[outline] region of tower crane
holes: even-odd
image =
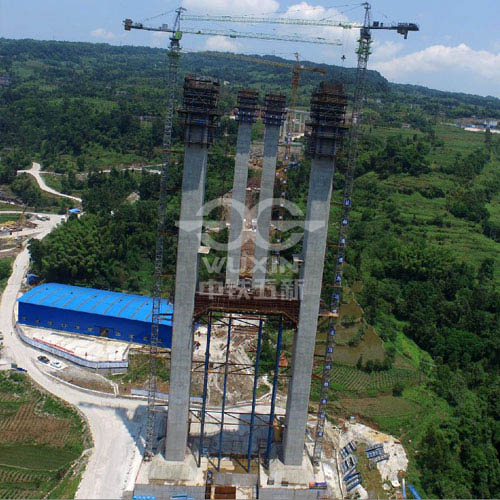
[[[330,387],[330,376],[333,365],[334,342],[335,330],[341,298],[343,271],[349,224],[349,213],[352,206],[352,195],[354,176],[356,165],[360,127],[365,89],[366,70],[372,41],[371,30],[393,30],[400,34],[407,40],[408,32],[419,31],[419,26],[414,23],[385,24],[371,19],[371,6],[369,2],[362,2],[365,11],[363,23],[344,22],[326,19],[312,20],[272,17],[238,16],[216,16],[183,14],[182,18],[190,21],[246,23],[251,24],[280,24],[310,26],[335,27],[345,29],[360,28],[360,34],[357,49],[357,64],[354,96],[350,120],[349,143],[342,199],[341,218],[336,257],[334,290],[332,294],[330,305],[331,312],[323,361],[323,371],[321,379],[320,399],[318,412],[313,455],[313,463],[319,464],[321,458],[327,406]]]
[[[330,315],[323,362],[323,371],[321,381],[320,396],[315,434],[315,440],[313,454],[313,463],[318,466],[322,454],[327,405],[329,395],[331,374],[333,366],[334,342],[341,300],[343,272],[349,225],[349,214],[352,207],[352,196],[354,176],[356,167],[362,110],[365,91],[366,70],[372,41],[371,34],[371,29],[380,29],[395,30],[406,39],[409,31],[419,31],[418,25],[414,23],[401,23],[386,26],[378,22],[371,22],[371,6],[369,2],[363,2],[365,12],[363,25],[360,30],[360,36],[357,49],[357,64],[354,97],[350,118],[349,141],[341,207],[341,213],[335,266],[334,285],[330,303],[331,315]]]
[[[239,32],[232,30],[199,29],[193,28],[179,29],[180,15],[176,19],[177,25],[171,28],[166,24],[156,27],[146,26],[142,23],[134,22],[130,19],[124,19],[124,29],[128,31],[132,29],[137,29],[156,32],[161,32],[172,33],[173,36],[179,36],[181,39],[183,34],[192,34],[210,36],[225,36],[231,38],[246,38],[283,41],[331,45],[342,45],[342,41],[338,40],[329,39],[322,37],[302,37],[298,35],[280,35],[264,33],[246,32]]]
[[[181,19],[185,20],[205,22],[224,22],[254,24],[281,24],[311,26],[336,27],[344,29],[361,28],[390,30],[394,30],[403,35],[406,40],[409,31],[419,31],[419,26],[414,23],[401,23],[386,25],[383,23],[376,21],[372,23],[370,18],[370,23],[367,27],[365,23],[340,21],[325,19],[316,20],[291,18],[246,16],[202,15],[182,14]],[[366,8],[366,2],[360,4]]]
[[[179,59],[181,50],[180,42],[184,33],[214,36],[227,36],[231,38],[248,38],[332,45],[340,45],[339,40],[331,40],[319,37],[313,38],[306,38],[296,35],[280,35],[238,32],[231,30],[219,30],[181,29],[180,22],[182,14],[185,10],[182,6],[175,10],[176,14],[172,27],[164,24],[159,27],[152,27],[128,18],[123,21],[124,29],[129,32],[133,29],[169,33],[170,42],[168,52],[167,88],[165,122],[163,135],[162,158],[158,212],[157,234],[155,252],[152,322],[149,355],[148,395],[147,409],[146,438],[144,453],[144,460],[150,460],[154,454],[153,445],[155,422],[157,385],[156,362],[158,353],[159,329],[160,322],[166,316],[162,312],[162,297],[164,240],[166,217],[166,199],[168,174],[171,161],[172,128],[175,99],[175,92],[178,76]]]

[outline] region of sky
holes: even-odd
[[[414,22],[420,25],[421,32],[410,33],[407,40],[393,31],[373,31],[373,50],[368,67],[378,71],[392,82],[417,84],[436,89],[500,97],[500,0],[372,0],[372,18],[387,24],[401,22]],[[172,23],[175,10],[180,4],[193,14],[258,15],[268,17],[294,17],[314,20],[325,19],[360,22],[364,19],[361,3],[345,3],[341,0],[331,2],[320,0],[153,0],[140,2],[136,0],[0,0],[0,37],[97,42],[103,42],[115,45],[145,45],[155,47],[167,47],[168,38],[165,34],[135,30],[124,32],[122,22],[126,17],[153,26]],[[185,34],[181,45],[188,51],[208,49],[253,54],[271,54],[291,59],[296,51],[303,60],[340,65],[345,54],[345,66],[355,66],[355,49],[358,30],[290,25],[183,22],[182,27],[190,27],[283,35],[299,35],[303,37],[321,37],[342,42],[339,46],[302,43],[193,35]]]

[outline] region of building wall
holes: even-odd
[[[67,310],[60,308],[18,302],[18,322],[29,326],[45,328],[98,337],[104,337],[116,340],[146,344],[150,344],[151,323],[147,322],[76,311]],[[171,327],[167,325],[160,325],[159,334],[159,346],[171,348]]]
[[[205,486],[199,486],[175,485],[170,485],[136,484],[133,493],[133,497],[138,499],[148,497],[149,499],[164,500],[169,500],[178,495],[177,498],[183,498],[201,500],[205,498]],[[185,495],[184,497],[180,495]]]

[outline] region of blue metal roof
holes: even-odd
[[[19,302],[75,311],[146,322],[151,322],[153,301],[152,297],[94,289],[55,283],[45,283],[31,289],[18,299]],[[174,307],[164,298],[162,302],[161,313],[172,315]],[[172,322],[171,316],[161,318],[161,323],[171,326]]]

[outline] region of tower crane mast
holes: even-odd
[[[158,207],[158,216],[154,268],[153,304],[149,358],[148,394],[147,409],[146,435],[144,455],[145,460],[150,460],[154,456],[153,444],[155,424],[156,398],[157,387],[156,360],[158,352],[159,332],[160,323],[163,317],[162,310],[162,295],[164,241],[166,217],[166,200],[168,175],[171,162],[172,127],[173,119],[176,84],[178,76],[178,65],[180,53],[180,41],[183,33],[179,31],[180,18],[183,8],[177,8],[173,27],[167,31],[171,33],[168,54],[168,59],[166,107],[164,128],[162,144],[162,163],[160,181],[160,189]],[[127,18],[124,22],[124,29],[128,31],[132,29],[148,29],[142,25],[136,24]]]
[[[334,342],[341,300],[343,272],[349,225],[349,216],[352,205],[352,196],[354,177],[356,166],[363,103],[365,92],[366,71],[372,42],[371,29],[380,29],[395,30],[406,39],[409,31],[419,31],[419,27],[414,23],[401,23],[385,26],[380,23],[371,23],[371,4],[365,1],[363,5],[365,12],[363,25],[360,29],[357,51],[357,64],[354,97],[350,119],[349,142],[342,198],[340,222],[335,265],[334,284],[330,304],[331,314],[330,316],[323,362],[323,369],[313,454],[313,464],[318,465],[320,461],[322,452],[327,409],[334,352]]]

